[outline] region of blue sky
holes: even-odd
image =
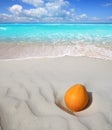
[[[111,22],[112,24],[112,1],[110,0],[0,0],[0,22],[16,22],[14,23],[22,22],[26,22],[53,23],[63,23],[68,22],[66,23],[83,22]]]

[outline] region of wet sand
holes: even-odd
[[[20,44],[11,44],[1,43],[0,46],[0,59],[18,59],[35,58],[53,57],[71,56],[84,56],[96,58],[108,60],[112,60],[112,48],[107,46],[102,46],[94,45],[84,44],[80,43],[75,45],[48,45],[40,44],[42,45],[34,44],[24,44],[26,43]]]

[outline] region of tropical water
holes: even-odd
[[[10,54],[10,59],[11,57],[15,58],[22,57],[20,58],[29,57],[53,56],[72,55],[77,56],[81,55],[86,56],[101,57],[105,59],[111,59],[112,55],[112,24],[0,24],[0,40],[1,52],[0,54],[2,58],[4,53],[3,50]],[[6,56],[3,58],[7,57],[9,56]]]

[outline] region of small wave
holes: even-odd
[[[20,59],[35,58],[39,58],[52,57],[52,58],[56,57],[69,56],[83,56],[96,58],[108,60],[112,60],[112,49],[110,48],[103,47],[92,45],[58,45],[43,45],[45,46],[37,45],[11,45],[9,46],[8,47],[6,46],[2,47],[1,51],[0,49],[0,59]]]
[[[4,27],[0,27],[0,30],[6,30],[8,29]]]

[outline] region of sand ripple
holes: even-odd
[[[112,69],[112,62],[110,61],[98,60],[98,59],[67,57],[67,56],[62,58],[44,59],[36,59],[22,60],[0,61],[0,122],[1,130],[63,130],[108,130],[112,130],[112,98],[111,94],[112,88],[112,79],[111,81],[112,73],[110,70]],[[91,92],[92,99],[90,105],[84,110],[80,112],[75,113],[71,113],[66,107],[63,101],[63,97],[65,92],[70,86],[75,83],[81,83],[86,85],[88,92]]]

